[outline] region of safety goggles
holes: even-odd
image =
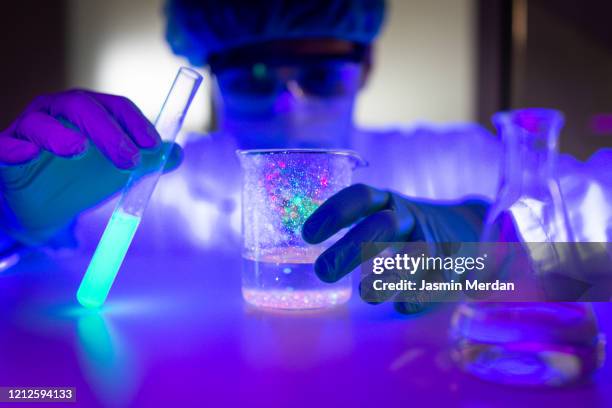
[[[328,98],[354,95],[357,91],[361,81],[362,65],[353,61],[331,60],[311,61],[298,63],[284,64],[265,62],[260,62],[225,68],[216,72],[217,82],[222,95],[228,95],[244,98],[257,98],[263,100],[269,100],[288,92],[296,97],[313,97]]]

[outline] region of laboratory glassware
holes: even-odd
[[[131,174],[100,240],[77,292],[77,299],[83,307],[94,308],[102,306],[106,299],[140,222],[146,207],[164,168],[172,147],[172,143],[162,144],[162,154],[154,169],[149,169],[145,175],[142,169],[137,168]],[[174,142],[182,126],[185,116],[202,79],[201,75],[192,69],[180,68],[155,122],[155,127],[163,142]]]
[[[246,302],[259,307],[281,309],[314,309],[330,307],[348,301],[351,294],[351,282],[348,276],[335,283],[323,283],[315,274],[313,266],[317,257],[334,241],[333,237],[320,245],[309,245],[302,239],[301,232],[304,222],[326,199],[351,184],[353,170],[364,163],[354,152],[342,150],[308,149],[272,149],[268,150],[247,150],[237,151],[243,171],[242,208],[243,248],[242,294]]]
[[[531,302],[503,303],[499,302],[465,302],[458,306],[452,319],[451,332],[454,356],[462,369],[480,378],[497,383],[528,386],[561,386],[576,382],[587,377],[603,363],[603,337],[599,334],[597,320],[589,303]],[[542,274],[557,266],[565,254],[558,253],[569,247],[562,243],[572,242],[573,236],[555,170],[558,136],[563,124],[563,117],[560,112],[548,109],[523,109],[494,115],[493,120],[503,140],[505,150],[500,190],[485,223],[482,242],[521,242],[530,257],[530,273]]]

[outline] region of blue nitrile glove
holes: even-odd
[[[131,101],[124,97],[102,94],[81,90],[74,90],[39,97],[5,130],[0,133],[0,230],[15,240],[27,245],[44,245],[71,224],[76,215],[106,199],[125,185],[132,169],[143,168],[143,174],[157,163],[164,149],[172,148],[166,169],[176,168],[181,160],[181,151],[178,145],[162,146],[160,137],[152,125]]]
[[[419,241],[434,243],[478,242],[489,204],[480,200],[470,200],[454,204],[441,204],[413,200],[392,192],[379,190],[363,184],[356,184],[342,190],[327,200],[308,218],[303,227],[302,234],[305,241],[312,244],[321,243],[343,228],[356,224],[339,240],[319,256],[315,263],[315,271],[319,278],[326,282],[335,282],[359,266],[361,262],[361,244],[367,242],[396,242]],[[400,303],[396,303],[396,308],[405,313],[412,313],[422,310],[423,305]]]

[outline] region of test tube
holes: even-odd
[[[171,150],[171,144],[163,144],[161,158],[153,170],[144,175],[140,169],[134,169],[125,187],[100,240],[77,292],[77,300],[83,307],[94,308],[102,306],[106,299],[140,222],[142,216],[162,172]],[[202,76],[190,68],[180,68],[155,122],[155,127],[164,142],[173,142],[182,126],[185,115],[202,80]]]

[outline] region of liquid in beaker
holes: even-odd
[[[250,150],[238,152],[243,170],[243,254],[242,291],[244,299],[249,303],[259,307],[286,309],[312,309],[329,307],[347,302],[351,294],[351,282],[348,276],[335,283],[324,283],[314,273],[314,262],[330,243],[315,246],[307,244],[301,237],[301,229],[307,218],[328,198],[350,184],[353,170],[362,162],[357,155],[349,151],[306,149],[290,149],[286,150]]]

